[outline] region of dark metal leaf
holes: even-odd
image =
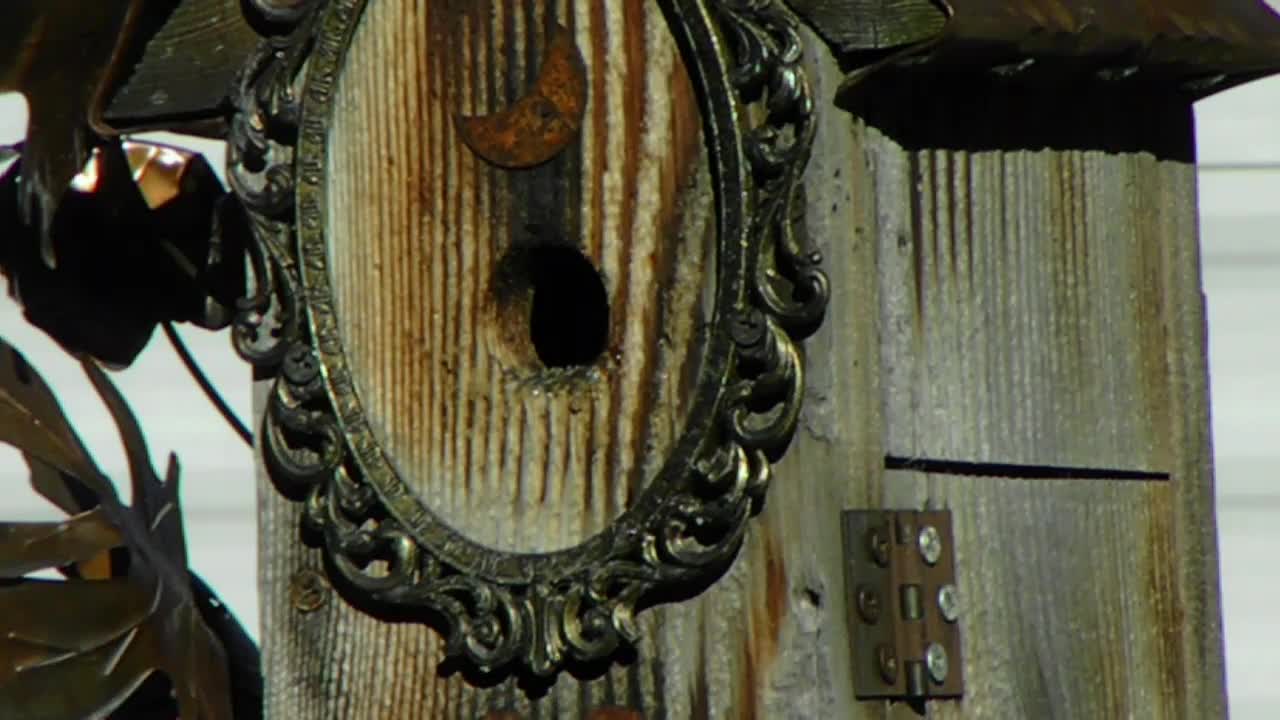
[[[23,579],[16,584],[0,588],[0,636],[9,641],[26,644],[29,657],[20,664],[6,663],[20,675],[36,665],[49,663],[69,653],[83,653],[105,645],[137,628],[154,612],[158,598],[157,588],[146,588],[126,577],[98,581]]]
[[[122,702],[154,671],[148,650],[151,639],[146,629],[136,628],[89,652],[66,654],[44,664],[24,668],[17,679],[6,679],[0,668],[0,710],[5,716],[27,720],[95,720],[103,717]]]
[[[97,365],[92,360],[82,359],[82,367],[112,415],[122,439],[131,476],[132,495],[135,512],[140,511],[146,534],[151,536],[151,542],[171,561],[178,562],[185,572],[186,563],[185,538],[179,510],[178,479],[179,469],[176,455],[170,455],[166,481],[162,482],[154,472],[144,434],[136,418],[119,392]]]
[[[102,87],[108,82],[119,48],[124,45],[147,0],[5,0],[4,22],[0,24],[0,91],[19,91],[27,98],[29,109],[28,133],[24,152],[24,179],[20,209],[27,221],[40,229],[46,263],[55,264],[48,236],[57,202],[86,159],[93,142],[89,122],[102,102]]]
[[[233,705],[233,714],[236,720],[260,720],[263,715],[263,683],[260,650],[226,606],[196,573],[192,573],[192,586],[196,605],[206,625],[219,638],[227,656],[227,664],[231,672],[229,680]]]
[[[75,447],[69,443],[30,409],[4,387],[0,387],[0,440],[14,446],[23,452],[41,461],[79,478],[95,478],[89,467],[84,464]]]
[[[17,578],[36,571],[90,561],[105,552],[120,545],[122,541],[119,531],[107,519],[101,508],[96,508],[59,523],[0,523],[0,578]]]
[[[96,476],[99,508],[64,523],[0,524],[0,571],[10,566],[13,574],[35,568],[67,565],[98,555],[107,545],[122,544],[129,556],[123,578],[55,582],[25,578],[0,583],[0,718],[103,718],[119,706],[153,673],[162,672],[171,680],[175,705],[184,720],[233,720],[230,671],[220,635],[231,618],[214,612],[204,593],[198,599],[192,587],[204,588],[188,570],[178,491],[179,466],[171,455],[164,482],[155,475],[140,425],[109,378],[90,360],[82,360],[84,370],[114,417],[126,448],[134,491],[134,507],[122,506],[110,482]],[[257,656],[240,646],[242,632],[232,635],[238,657],[250,656],[257,673]],[[36,468],[44,463],[30,451],[27,460]],[[239,679],[236,686],[253,691],[252,684]],[[206,615],[218,620],[212,628],[206,623]],[[80,500],[61,498],[69,504]]]
[[[0,426],[0,439],[41,458],[41,471],[32,475],[32,483],[37,492],[69,514],[76,514],[90,506],[87,501],[97,502],[91,493],[101,493],[105,488],[105,481],[67,420],[55,396],[44,381],[15,349],[0,340],[0,391],[10,400],[7,411],[0,410]],[[63,462],[51,462],[44,454],[23,447],[21,426],[37,426],[47,438],[39,442],[53,446]],[[85,482],[76,481],[73,476],[84,477]]]

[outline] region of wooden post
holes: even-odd
[[[806,170],[806,224],[830,278],[831,300],[824,323],[805,345],[807,379],[800,426],[734,562],[715,583],[639,613],[639,645],[617,662],[558,674],[546,685],[515,675],[485,676],[443,660],[444,640],[424,625],[373,617],[329,588],[320,553],[299,542],[300,509],[263,480],[260,530],[264,663],[269,718],[871,718],[911,716],[907,704],[856,700],[851,668],[872,658],[850,629],[841,510],[948,508],[954,513],[966,695],[928,704],[937,717],[1222,717],[1225,697],[1197,230],[1193,124],[1189,100],[1153,90],[1033,89],[896,75],[844,91],[843,110],[833,104],[847,74],[819,35],[805,28],[805,66],[817,106],[816,148]],[[552,550],[572,545],[608,524],[634,497],[634,483],[668,449],[685,408],[680,379],[696,369],[700,324],[708,311],[692,287],[712,263],[703,246],[711,196],[691,85],[657,3],[553,3],[552,18],[526,9],[455,10],[456,3],[370,2],[339,81],[330,160],[335,291],[361,394],[388,424],[379,431],[416,490],[466,533],[502,549]],[[513,217],[552,246],[570,234],[604,280],[611,321],[598,390],[583,394],[521,378],[538,351],[511,324],[507,302],[527,290],[502,260],[523,251],[509,231]],[[454,115],[489,113],[525,93],[557,23],[573,30],[591,82],[580,145],[550,165],[515,179],[476,158],[453,134]]]

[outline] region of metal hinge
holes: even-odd
[[[860,699],[926,700],[961,697],[964,692],[958,621],[959,601],[956,583],[952,521],[950,511],[876,511],[844,511],[843,517],[848,603],[851,618],[855,695]]]

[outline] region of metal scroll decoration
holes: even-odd
[[[233,339],[244,358],[277,374],[262,432],[262,448],[275,482],[305,501],[304,522],[320,539],[338,583],[379,604],[434,611],[448,622],[448,651],[486,672],[514,665],[548,676],[570,662],[602,660],[638,638],[634,615],[643,597],[659,589],[713,579],[737,553],[748,522],[770,480],[770,458],[785,448],[797,423],[803,386],[803,360],[796,342],[820,323],[828,300],[828,282],[804,236],[801,178],[812,150],[813,108],[796,20],[779,0],[666,0],[664,8],[698,86],[718,196],[718,260],[714,329],[685,434],[636,503],[599,534],[568,550],[530,555],[493,550],[459,534],[418,499],[394,471],[370,431],[338,334],[328,272],[325,180],[327,128],[343,59],[367,0],[318,0],[310,4],[254,0],[288,30],[264,41],[241,77],[229,155],[229,180],[251,215],[253,290],[240,306]]]

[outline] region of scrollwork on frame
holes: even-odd
[[[828,283],[804,234],[801,180],[813,143],[813,108],[795,19],[778,0],[666,0],[669,22],[690,50],[687,61],[703,87],[702,108],[714,130],[707,135],[721,208],[714,347],[720,358],[697,388],[709,418],[682,457],[671,457],[633,505],[606,530],[571,550],[527,555],[493,550],[460,535],[419,501],[387,462],[369,428],[343,353],[327,273],[324,161],[335,83],[366,0],[317,0],[280,36],[266,39],[242,75],[228,171],[234,189],[253,219],[253,289],[237,317],[236,346],[246,358],[277,373],[261,433],[264,457],[277,486],[305,503],[304,521],[319,539],[343,585],[383,604],[432,610],[448,621],[448,650],[485,672],[516,664],[546,676],[575,661],[599,661],[638,639],[635,615],[642,598],[660,589],[713,579],[733,559],[771,478],[770,460],[785,448],[796,426],[803,390],[803,358],[796,342],[820,322],[827,302]]]

